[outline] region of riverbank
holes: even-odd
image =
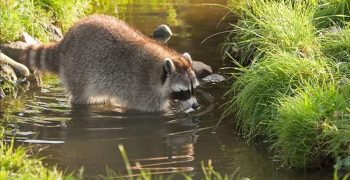
[[[343,162],[341,169],[345,171],[350,171],[350,166],[346,163],[350,155],[350,129],[349,72],[350,52],[348,47],[350,43],[349,18],[350,3],[346,1],[278,1],[250,0],[237,11],[240,19],[236,25],[232,25],[232,30],[222,47],[225,57],[238,57],[233,61],[238,65],[233,74],[235,81],[225,95],[228,99],[223,116],[227,118],[234,116],[238,119],[238,129],[249,138],[263,137],[269,144],[270,148],[274,154],[274,160],[278,161],[283,167],[304,168],[318,168],[327,167]]]
[[[82,119],[87,120],[90,112],[85,112],[74,117],[70,115],[76,113],[73,108],[67,106],[66,97],[62,89],[58,91],[56,86],[47,87],[45,86],[37,90],[32,94],[26,93],[22,96],[27,96],[23,99],[21,98],[9,101],[7,109],[4,104],[0,104],[1,108],[6,110],[6,112],[1,112],[1,120],[8,129],[7,140],[11,139],[11,135],[16,135],[16,139],[20,144],[25,138],[29,142],[22,142],[24,147],[27,143],[31,143],[31,139],[39,138],[46,139],[40,144],[36,144],[34,140],[33,146],[38,146],[42,145],[47,146],[52,146],[55,151],[51,151],[48,159],[52,158],[56,160],[62,160],[56,164],[62,165],[61,163],[66,161],[60,156],[68,156],[67,161],[68,163],[70,157],[83,160],[87,156],[91,157],[91,161],[83,165],[79,165],[79,167],[83,166],[84,168],[96,162],[100,162],[101,159],[100,152],[106,152],[104,148],[112,144],[110,148],[111,154],[104,153],[104,155],[108,156],[108,160],[112,159],[112,163],[108,162],[101,162],[102,165],[99,164],[95,165],[104,168],[108,163],[112,164],[120,162],[113,157],[118,153],[117,149],[114,149],[119,143],[134,144],[139,146],[136,148],[129,148],[131,151],[137,149],[147,152],[148,149],[153,149],[163,146],[159,145],[153,145],[156,148],[148,148],[152,145],[147,144],[147,148],[142,150],[139,145],[143,143],[134,142],[133,140],[138,138],[133,138],[127,141],[121,142],[119,141],[110,143],[107,141],[102,141],[97,154],[83,152],[87,149],[92,149],[93,151],[95,144],[100,145],[98,141],[95,141],[91,134],[84,134],[84,132],[91,132],[90,129],[86,131],[80,131],[78,134],[85,138],[74,144],[83,144],[89,142],[91,143],[88,148],[83,148],[77,155],[75,150],[81,148],[77,147],[73,148],[61,154],[56,153],[60,150],[55,144],[46,145],[52,141],[54,142],[53,138],[58,138],[57,142],[61,142],[64,138],[67,149],[69,149],[70,143],[75,138],[69,139],[72,131],[69,133],[62,132],[48,138],[48,133],[55,133],[58,128],[65,132],[70,127],[77,130],[85,125],[91,125],[91,123],[87,122],[83,125],[79,127],[74,127],[74,123],[79,123]],[[185,122],[186,133],[175,133],[174,136],[167,134],[167,146],[175,149],[184,147],[189,148],[188,154],[179,154],[177,158],[169,158],[169,160],[164,160],[170,165],[174,162],[185,160],[185,162],[178,165],[188,166],[187,162],[195,158],[191,158],[192,144],[186,144],[191,143],[196,139],[192,134],[187,127],[191,127],[192,122]],[[45,14],[57,14],[50,12],[46,12],[46,8],[51,10],[57,7],[48,7],[46,4],[43,9],[43,7],[36,4],[41,2],[37,1],[29,1],[22,4],[15,4],[18,2],[12,1],[6,1],[6,3],[14,3],[15,7],[10,6],[14,10],[13,14],[22,13],[25,15],[13,15],[13,17],[19,17],[12,19],[24,20],[23,18],[33,13],[32,20],[36,20],[36,16],[45,16]],[[110,139],[126,139],[124,138],[111,138],[112,136],[124,134],[126,133],[116,133],[115,130],[120,129],[131,129],[123,127],[124,123],[111,128],[111,124],[106,124],[106,128],[100,128],[104,125],[106,118],[99,120],[98,125],[95,129],[99,138],[102,135],[100,129],[104,132],[109,131],[108,135]],[[32,32],[39,32],[46,31],[46,28],[40,29],[42,24],[46,24],[44,20],[40,22],[35,22],[40,25],[34,27],[39,29],[29,29],[33,27],[30,27],[26,29],[21,21],[17,27],[23,28],[26,31],[36,39],[43,43],[54,40],[55,39],[51,39],[52,35],[49,30],[48,35],[41,37]],[[158,173],[157,169],[151,167],[149,171],[139,171],[137,166],[132,161],[133,175],[136,179],[138,175],[145,176],[141,179],[157,179],[156,177],[161,178],[161,175],[151,175],[155,170]],[[195,172],[195,174],[199,174],[205,178],[203,179],[211,179],[215,177],[218,179],[223,179],[225,175],[221,175],[215,172],[211,162],[207,166],[206,164],[204,173],[200,172],[200,173]],[[152,124],[152,118],[159,119],[161,115],[155,115],[155,117],[149,116],[147,120],[148,124],[147,129],[151,129],[149,127],[159,127],[151,132],[155,132],[159,129],[164,129],[165,133],[172,132],[166,128],[169,128],[166,122],[163,128],[159,128],[160,122],[153,122],[156,124]],[[176,174],[176,176],[183,176],[181,170],[187,168],[177,167],[176,166],[162,169],[169,173]],[[58,22],[66,22],[64,21],[58,21],[55,15],[48,18],[40,17],[43,19],[50,19],[50,23],[59,28],[64,32],[64,27]],[[22,150],[22,148],[18,148],[19,153],[25,151],[29,153],[22,153],[25,157],[29,156],[31,151],[30,148],[24,148],[28,150]],[[108,171],[109,175],[108,177],[115,178],[120,177],[115,173],[116,169],[111,170],[113,171]],[[134,126],[133,129],[143,134],[152,135],[152,133],[145,133],[145,131]],[[36,156],[31,156],[32,159],[21,159],[24,161],[35,161],[40,162]],[[164,143],[157,138],[151,137],[148,142],[156,141],[154,142]],[[171,122],[172,126],[170,128],[176,126],[177,128],[182,126],[182,122],[178,123]],[[113,125],[116,122],[114,117],[119,117],[119,114],[114,114],[108,117],[113,119]],[[11,42],[14,40],[21,40],[19,36],[10,40],[5,40],[2,42]],[[55,162],[48,164],[48,168],[42,169],[42,172],[51,167],[55,166]],[[9,174],[13,177],[19,177],[15,171],[12,171],[12,175],[9,171]],[[37,174],[39,180],[44,178],[41,173],[33,172]],[[144,125],[142,119],[137,119],[138,124]],[[51,130],[44,132],[40,131],[41,128],[47,128]],[[175,19],[174,12],[170,8],[171,17]],[[38,128],[31,130],[27,130],[26,128],[32,126]],[[103,4],[103,6],[110,1],[105,1],[105,3],[100,2],[94,5]],[[232,174],[232,178],[238,179],[237,174]],[[152,2],[153,7],[158,7],[156,2]],[[95,172],[95,169],[89,169],[88,173]],[[17,147],[11,150],[16,154],[17,152]],[[64,173],[61,171],[57,171],[64,178]],[[31,171],[31,167],[38,168],[33,165],[30,167],[25,166]],[[61,179],[58,177],[51,176],[51,179]],[[69,10],[63,9],[63,12],[68,14]],[[177,155],[175,151],[171,153],[174,157]],[[36,11],[46,13],[39,14],[35,14]],[[128,134],[127,137],[133,137],[133,134]],[[8,32],[10,35],[11,31],[16,32],[16,30],[14,29]],[[136,121],[129,120],[129,123],[133,123]],[[34,10],[30,8],[39,8],[39,10]],[[144,165],[149,163],[145,162],[141,162]],[[191,179],[192,178],[186,175],[187,179]],[[30,12],[22,12],[23,9]],[[14,106],[20,106],[15,110]],[[41,162],[46,164],[45,159]],[[146,141],[143,138],[139,141]],[[58,7],[62,7],[62,5],[56,5]],[[10,160],[14,156],[9,156]],[[154,23],[158,25],[159,21]],[[67,0],[65,3],[70,4]],[[75,168],[74,166],[70,167],[67,168]],[[134,153],[130,153],[132,157]],[[203,164],[201,168],[205,168]],[[146,165],[144,169],[148,169]],[[57,15],[61,10],[58,10]],[[37,101],[34,99],[41,99]],[[101,11],[105,11],[102,8]],[[104,174],[105,172],[99,173]],[[92,176],[86,175],[88,177]],[[5,4],[9,5],[13,4]]]

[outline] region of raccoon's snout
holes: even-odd
[[[194,103],[193,105],[192,103],[192,108],[195,109],[197,109],[199,107],[198,103]]]
[[[182,102],[183,108],[185,109],[189,109],[191,108],[195,110],[199,108],[199,105],[195,97],[191,97],[191,98],[187,100]]]

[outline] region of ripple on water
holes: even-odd
[[[194,167],[194,145],[197,141],[199,128],[199,118],[210,114],[213,109],[211,105],[215,100],[210,94],[203,90],[198,91],[197,97],[201,105],[200,111],[189,113],[178,113],[174,111],[167,113],[146,113],[131,111],[121,112],[110,106],[82,107],[71,107],[68,102],[68,98],[65,94],[63,89],[57,89],[56,87],[54,91],[49,90],[35,92],[33,98],[29,98],[21,112],[13,112],[16,122],[11,128],[16,130],[10,133],[16,135],[16,142],[20,143],[29,144],[40,147],[45,146],[44,150],[41,150],[40,154],[50,154],[45,161],[51,164],[57,164],[63,167],[75,168],[82,165],[88,169],[93,169],[101,174],[105,172],[105,165],[122,168],[124,164],[121,160],[117,147],[118,143],[124,145],[130,157],[130,161],[135,162],[140,162],[143,167],[132,167],[135,169],[143,168],[159,174],[164,173],[193,171]]]

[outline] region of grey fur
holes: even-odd
[[[140,33],[121,21],[109,16],[94,15],[84,19],[73,26],[68,32],[61,42],[44,47],[32,47],[25,56],[29,61],[32,69],[44,70],[58,72],[61,80],[66,89],[71,95],[70,103],[77,104],[96,104],[110,102],[115,103],[123,107],[145,111],[163,111],[168,109],[169,103],[169,96],[173,89],[178,84],[182,84],[185,86],[190,86],[189,82],[194,82],[196,87],[198,83],[191,66],[181,53],[180,54],[160,43]],[[174,72],[168,73],[164,70],[165,60],[168,59],[173,63],[175,69]],[[41,55],[44,51],[45,55]]]

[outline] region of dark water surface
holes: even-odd
[[[185,172],[197,179],[201,177],[201,161],[207,162],[211,158],[216,170],[223,173],[231,173],[238,168],[241,175],[253,179],[331,179],[331,171],[321,170],[306,172],[302,170],[278,169],[269,156],[265,146],[253,143],[248,145],[245,140],[233,133],[234,125],[226,122],[221,125],[216,134],[211,133],[212,128],[217,122],[220,115],[218,108],[224,101],[222,97],[224,89],[222,84],[215,84],[203,83],[197,93],[201,109],[191,114],[179,113],[170,113],[164,114],[152,113],[118,112],[112,107],[101,106],[90,109],[72,108],[68,102],[68,98],[62,88],[58,85],[38,90],[33,90],[23,98],[24,108],[12,114],[16,123],[7,124],[17,134],[16,141],[25,144],[32,144],[34,149],[42,149],[38,156],[49,156],[43,161],[51,165],[57,164],[61,169],[76,170],[83,166],[87,177],[93,177],[106,174],[106,166],[112,169],[124,169],[124,163],[118,150],[118,144],[123,144],[132,163],[136,161],[140,162],[144,168],[149,169],[156,173]],[[150,34],[160,24],[165,23],[170,26],[174,34],[173,38],[168,42],[169,46],[181,52],[190,52],[194,60],[200,60],[212,66],[215,72],[223,66],[218,49],[218,44],[223,40],[222,36],[213,37],[201,44],[206,37],[223,30],[227,23],[217,24],[227,11],[223,7],[199,5],[203,3],[216,3],[224,5],[228,4],[228,0],[214,0],[210,1],[188,0],[173,1],[167,0],[150,1],[142,0],[117,2],[119,6],[110,13],[118,12],[118,16],[142,31],[146,34]]]

